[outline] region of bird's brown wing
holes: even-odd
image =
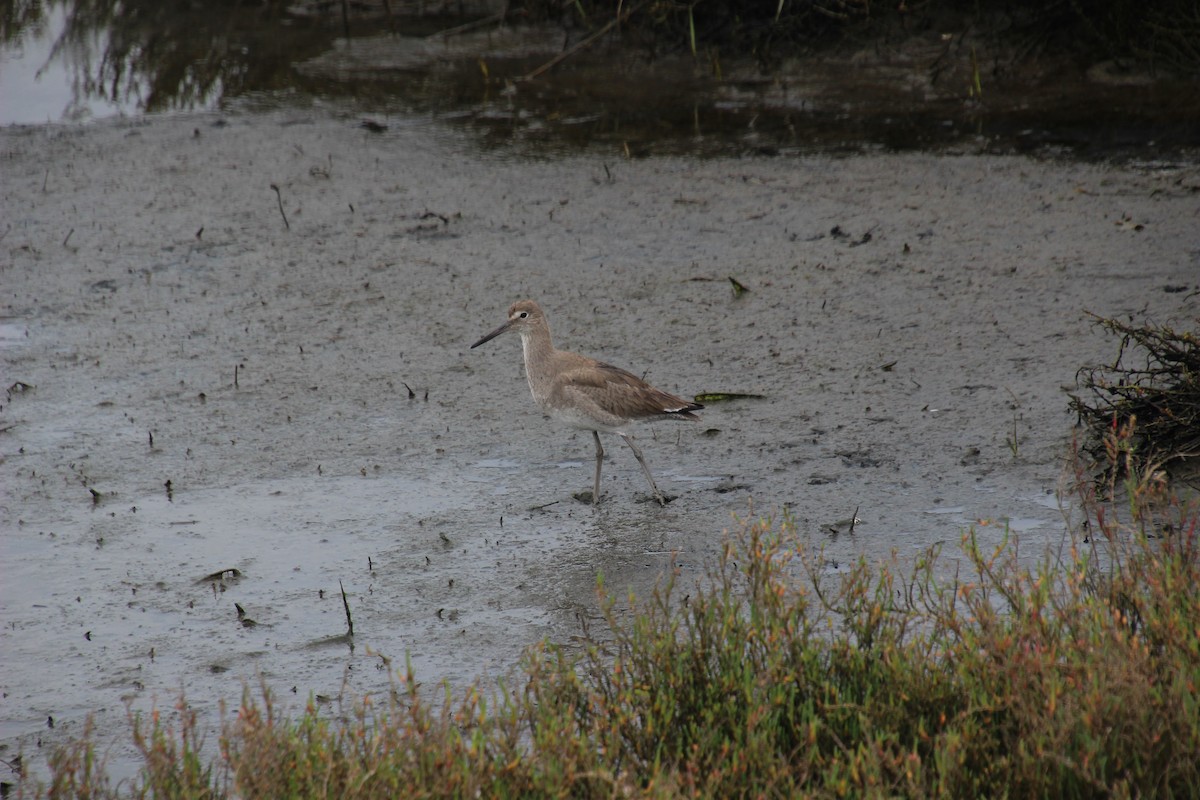
[[[570,370],[563,375],[563,390],[570,394],[587,399],[590,403],[609,414],[626,419],[641,419],[667,416],[694,420],[699,418],[690,412],[704,407],[656,388],[629,372],[606,363],[597,362],[587,367]]]

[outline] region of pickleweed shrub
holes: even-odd
[[[788,522],[750,521],[732,534],[707,580],[682,596],[673,574],[645,601],[631,600],[628,615],[603,591],[606,628],[584,653],[576,670],[554,673],[536,684],[537,702],[573,709],[580,734],[602,744],[614,767],[669,783],[684,794],[709,797],[817,791],[954,797],[991,795],[1085,797],[1103,794],[1180,797],[1200,789],[1200,705],[1200,569],[1196,541],[1197,508],[1172,496],[1160,470],[1128,474],[1119,507],[1099,496],[1090,480],[1077,481],[1079,513],[1088,521],[1066,537],[1062,547],[1027,567],[1012,536],[985,552],[971,530],[961,544],[975,574],[946,583],[940,578],[934,549],[902,573],[895,562],[873,566],[862,559],[839,577],[822,575],[822,558]],[[1114,431],[1114,453],[1129,445],[1133,430]]]

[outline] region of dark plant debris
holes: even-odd
[[[1170,467],[1178,474],[1186,469],[1195,472],[1195,460],[1200,454],[1200,341],[1195,333],[1152,324],[1138,325],[1093,315],[1100,327],[1120,338],[1118,353],[1112,364],[1082,367],[1077,374],[1077,392],[1071,395],[1070,407],[1088,429],[1089,439],[1085,446],[1087,453],[1099,463],[1112,463],[1111,454],[1106,453],[1106,438],[1111,431],[1131,427],[1135,430],[1134,447],[1130,449],[1124,463],[1116,462],[1115,467],[1126,470],[1152,463]]]

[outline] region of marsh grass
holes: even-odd
[[[340,720],[311,705],[296,718],[281,717],[270,694],[248,695],[222,729],[218,754],[205,762],[195,719],[184,704],[174,727],[157,717],[134,721],[132,736],[145,764],[133,785],[111,787],[86,736],[52,757],[50,786],[19,785],[19,796],[84,797],[667,797],[794,796],[1019,797],[1196,796],[1200,781],[1200,565],[1196,507],[1176,499],[1162,471],[1127,469],[1121,483],[1098,487],[1080,461],[1076,519],[1059,549],[1031,560],[1011,536],[986,549],[972,530],[962,537],[963,569],[949,575],[936,548],[903,566],[858,561],[838,576],[825,573],[822,557],[788,521],[748,520],[726,539],[723,552],[699,586],[684,587],[670,574],[650,597],[619,600],[599,584],[602,621],[580,652],[544,643],[529,650],[516,683],[428,699],[409,666],[397,676],[392,699],[365,698]],[[1108,452],[1117,459],[1137,445],[1128,425],[1109,434]]]
[[[1200,11],[1195,0],[1158,0],[1150,4],[1127,0],[1069,0],[1049,3],[1042,0],[976,0],[968,4],[951,0],[925,0],[921,2],[873,3],[868,0],[815,0],[748,3],[737,0],[711,0],[702,3],[671,0],[643,0],[637,3],[606,0],[514,0],[508,12],[535,20],[559,20],[562,24],[594,30],[607,21],[620,19],[617,28],[624,40],[641,45],[652,54],[675,51],[707,56],[717,63],[721,54],[755,57],[767,68],[800,52],[816,52],[845,41],[887,49],[899,36],[931,30],[971,32],[985,42],[990,53],[1005,41],[1017,57],[1036,59],[1048,51],[1072,54],[1093,60],[1116,59],[1124,65],[1135,60],[1154,68],[1195,76],[1200,69]],[[971,48],[971,97],[982,99],[981,61]]]

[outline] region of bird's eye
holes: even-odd
[[[519,316],[522,320],[528,317],[528,312],[520,312]]]

